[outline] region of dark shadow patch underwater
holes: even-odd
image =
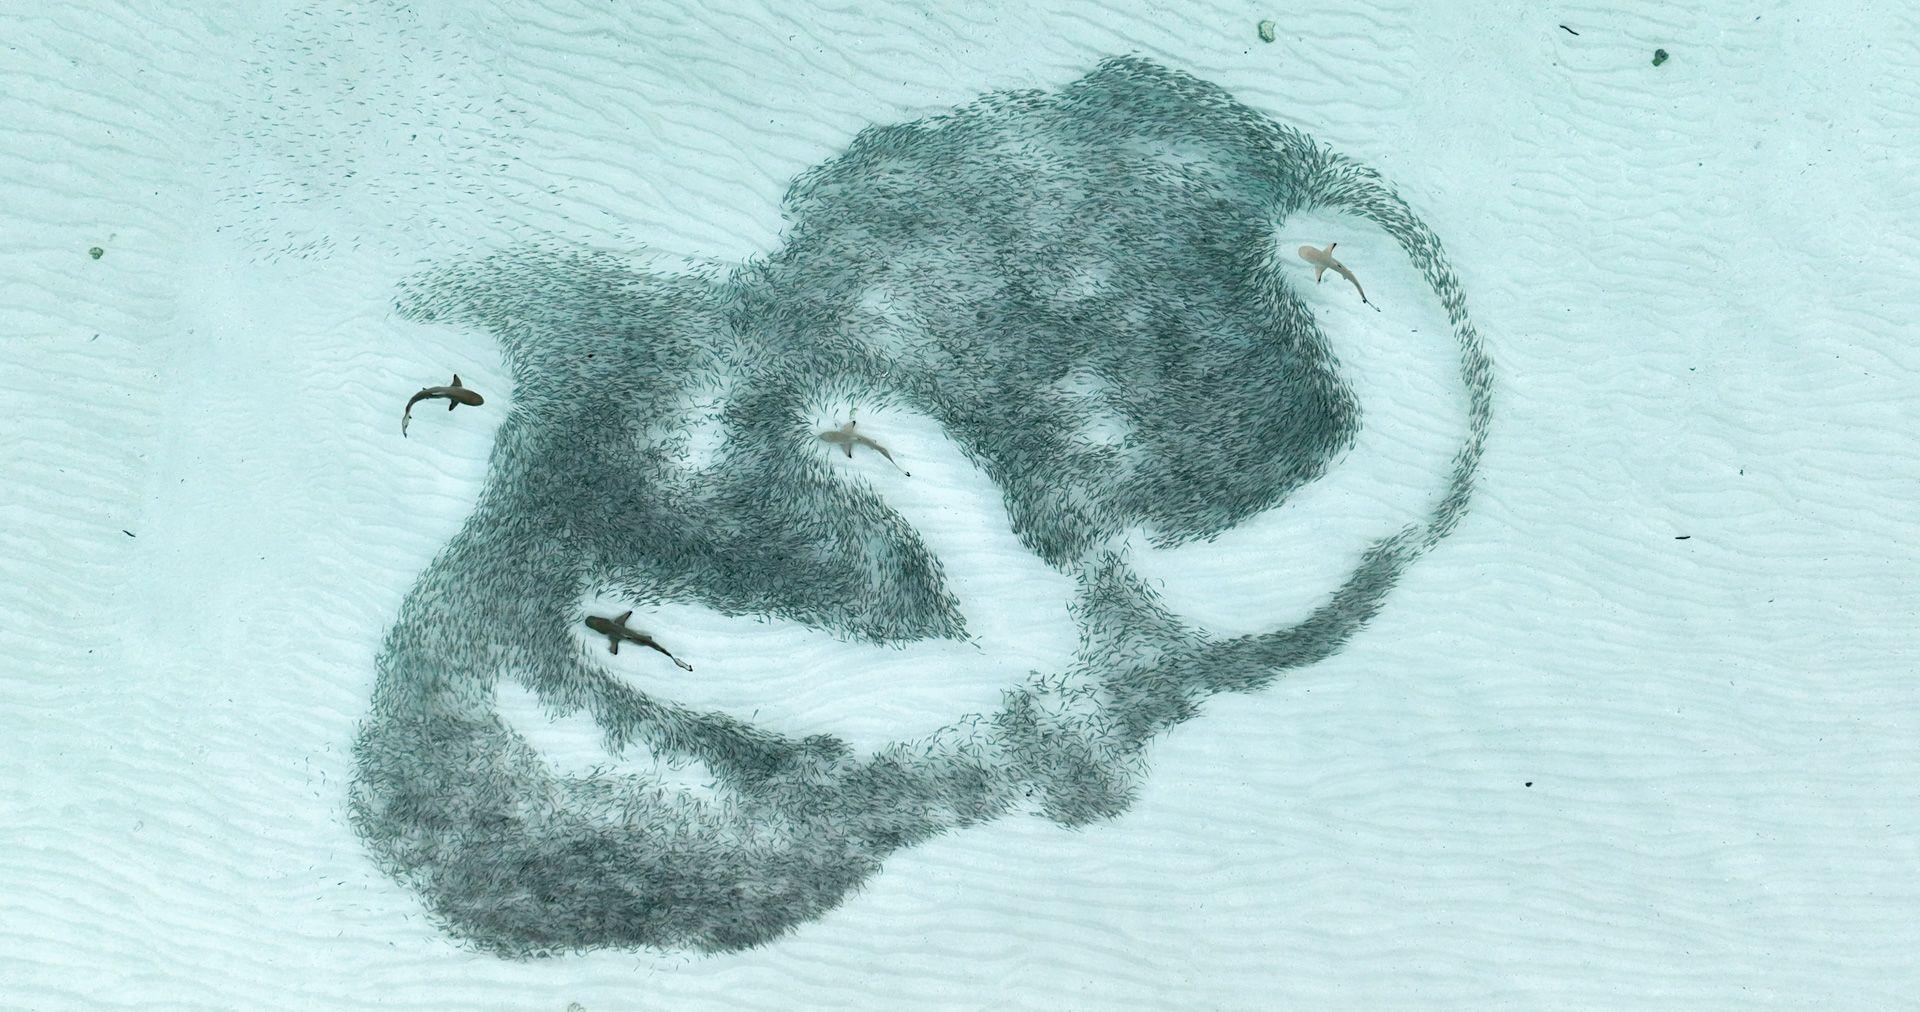
[[[479,506],[410,592],[382,650],[372,707],[357,740],[351,817],[381,866],[417,891],[446,930],[488,951],[517,957],[613,945],[726,951],[763,943],[835,906],[895,849],[1023,809],[1074,826],[1123,812],[1143,774],[1142,747],[1219,692],[1251,690],[1337,651],[1378,609],[1404,569],[1451,530],[1464,512],[1491,420],[1490,368],[1437,240],[1373,172],[1240,105],[1212,84],[1126,57],[1057,92],[995,93],[944,116],[863,131],[844,154],[800,176],[785,199],[789,226],[779,253],[712,276],[648,274],[591,254],[507,251],[410,280],[400,304],[408,318],[487,330],[503,343],[515,377],[515,408],[500,428]],[[996,482],[1020,543],[1073,580],[1081,645],[1072,667],[1008,688],[998,712],[961,716],[932,736],[859,757],[834,737],[787,738],[723,714],[693,711],[618,682],[572,637],[584,594],[612,586],[636,604],[689,601],[729,615],[769,616],[875,644],[965,635],[964,617],[936,556],[875,493],[832,476],[808,426],[808,407],[832,396],[857,396],[927,414]],[[1320,477],[1358,431],[1359,411],[1311,314],[1272,267],[1274,226],[1307,209],[1346,211],[1376,223],[1399,242],[1450,315],[1469,396],[1469,434],[1430,513],[1373,548],[1308,620],[1258,635],[1214,640],[1173,617],[1108,544],[1134,526],[1166,546],[1216,536]],[[517,679],[555,713],[590,713],[610,746],[705,763],[718,793],[686,793],[638,775],[560,776],[498,716],[494,684]],[[711,467],[690,472],[673,443],[692,391],[724,391],[721,442]],[[1123,441],[1078,438],[1093,417],[1120,420]]]

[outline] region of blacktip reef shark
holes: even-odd
[[[1301,258],[1315,267],[1315,283],[1320,283],[1325,271],[1330,269],[1353,284],[1363,303],[1379,311],[1379,307],[1368,300],[1363,289],[1352,271],[1337,261],[1332,255],[1337,243],[1330,243],[1323,251],[1308,245],[1301,246],[1298,251]]]
[[[648,635],[630,630],[626,624],[634,611],[629,610],[612,619],[599,616],[588,616],[584,623],[594,632],[609,637],[609,653],[618,654],[619,645],[623,640],[658,651],[669,658],[676,665],[690,673],[693,669],[692,665],[680,660]]]
[[[887,449],[876,441],[855,431],[857,422],[851,419],[840,428],[819,433],[818,438],[824,442],[842,447],[847,457],[852,458],[855,445],[865,446],[877,451],[905,475],[912,475],[897,463]]]
[[[450,385],[428,387],[421,390],[410,398],[403,413],[402,434],[406,436],[412,406],[423,400],[437,398],[446,398],[449,402],[449,411],[460,405],[479,406],[484,403],[484,398],[477,392],[463,386],[458,374],[454,374]]]

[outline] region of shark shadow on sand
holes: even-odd
[[[1463,517],[1491,419],[1490,368],[1437,239],[1373,172],[1249,110],[1206,82],[1131,58],[1109,60],[1060,92],[993,93],[941,117],[862,131],[843,154],[800,176],[787,195],[785,245],[775,255],[706,276],[645,273],[595,254],[510,251],[439,269],[407,282],[400,307],[409,318],[488,330],[504,344],[516,387],[477,509],[413,587],[381,651],[373,700],[357,740],[351,818],[381,867],[416,891],[446,930],[489,952],[522,957],[613,945],[725,952],[764,943],[836,906],[896,849],[1022,810],[1073,826],[1122,813],[1144,773],[1142,747],[1220,693],[1249,691],[1335,652],[1377,612],[1399,575]],[[1080,646],[1072,666],[1008,688],[998,711],[961,716],[933,735],[861,756],[834,737],[789,738],[724,714],[696,711],[616,681],[574,637],[584,594],[610,586],[637,604],[690,601],[729,615],[765,615],[877,644],[966,635],[941,566],[912,528],[863,485],[835,480],[809,426],[808,405],[851,395],[926,413],[995,481],[1021,544],[1075,581]],[[1178,620],[1106,544],[1138,526],[1164,547],[1217,536],[1318,478],[1356,434],[1360,413],[1311,314],[1273,267],[1275,225],[1308,208],[1351,212],[1394,236],[1450,315],[1468,396],[1468,434],[1426,515],[1373,544],[1323,604],[1301,623],[1239,638],[1214,638]],[[498,680],[517,679],[555,713],[589,713],[610,746],[705,763],[719,795],[687,793],[637,774],[559,775],[497,714]],[[723,441],[711,466],[694,474],[677,461],[674,440],[694,391],[721,389]],[[1130,432],[1120,445],[1074,438],[1093,417],[1120,417]]]

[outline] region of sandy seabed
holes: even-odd
[[[0,1005],[26,1007],[786,1008],[791,1007],[1883,1007],[1905,1001],[1920,970],[1916,883],[1920,456],[1912,440],[1920,202],[1912,193],[1920,112],[1914,17],[1888,5],[1708,7],[1651,17],[1628,6],[1445,8],[1398,2],[1283,12],[1228,6],[953,4],[937,10],[797,3],[613,13],[580,3],[473,8],[264,5],[234,15],[82,4],[0,17],[0,403],[0,833]],[[516,392],[502,346],[481,329],[408,320],[394,307],[401,280],[476,252],[534,242],[700,275],[781,249],[786,188],[870,126],[922,119],[1002,89],[1062,89],[1109,55],[1136,54],[1214,84],[1253,110],[1376,169],[1443,240],[1496,369],[1494,423],[1472,509],[1341,652],[1254,693],[1219,699],[1152,742],[1130,808],[1077,829],[1015,814],[902,849],[831,911],[762,946],[722,955],[619,949],[516,962],[462,946],[373,861],[348,816],[354,744],[401,601],[474,510]],[[1071,583],[1023,548],[991,483],[924,417],[902,412],[886,438],[913,478],[870,456],[827,461],[908,518],[949,574],[974,643],[883,648],[784,623],[661,605],[699,679],[624,650],[607,668],[637,687],[797,735],[837,733],[862,754],[994,706],[1009,685],[1072,660]],[[1362,413],[1355,441],[1320,480],[1214,541],[1129,550],[1167,609],[1212,634],[1244,635],[1311,615],[1373,542],[1420,516],[1467,427],[1446,314],[1382,233],[1316,212],[1279,223],[1278,249],[1338,240],[1380,314],[1285,258],[1278,269],[1322,326]],[[503,681],[502,716],[565,776],[616,765],[592,724]],[[419,410],[402,440],[400,404],[454,372],[489,398],[481,409]]]

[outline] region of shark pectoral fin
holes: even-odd
[[[458,402],[450,399],[448,409],[451,412],[458,404]]]
[[[609,635],[609,653],[617,655],[619,652],[619,640],[617,636]]]
[[[850,459],[853,457],[853,443],[850,441],[843,444],[843,447],[846,457]]]
[[[463,386],[462,381],[457,373],[452,375],[452,381],[450,385],[457,388]]]
[[[624,625],[634,612],[631,609],[625,612],[624,612],[615,619],[616,624]]]
[[[1320,283],[1326,270],[1326,266],[1316,266],[1315,273],[1315,279],[1316,283]]]
[[[1331,242],[1324,252],[1331,254],[1337,245],[1337,242]]]

